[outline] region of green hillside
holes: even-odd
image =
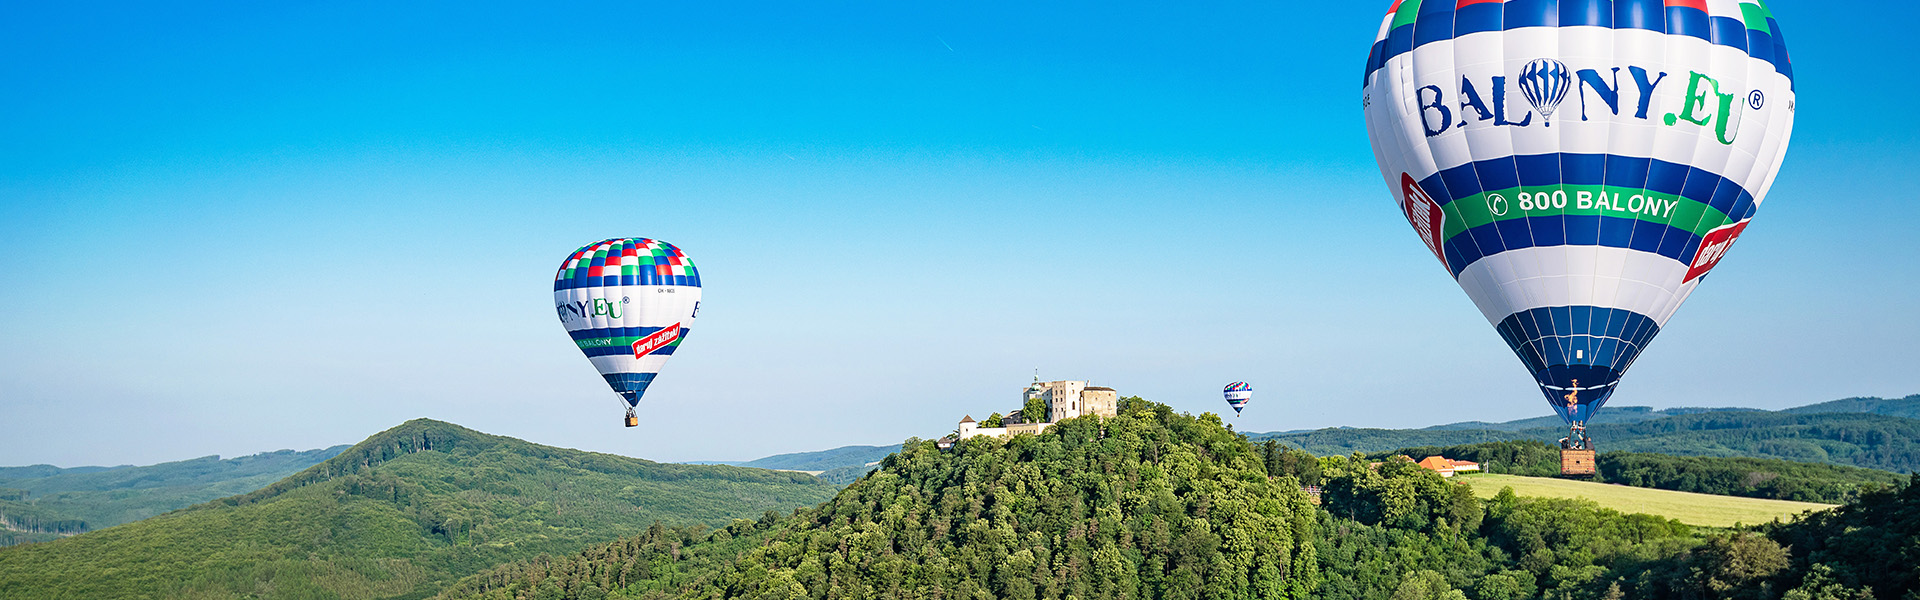
[[[1920,420],[1880,414],[1844,413],[1794,413],[1755,411],[1714,411],[1670,416],[1630,423],[1593,425],[1590,430],[1601,450],[1696,456],[1749,457],[1836,464],[1902,472],[1920,469]],[[1253,440],[1275,439],[1320,455],[1381,452],[1417,446],[1452,446],[1508,440],[1554,441],[1565,435],[1565,428],[1553,427],[1512,431],[1484,430],[1439,430],[1328,429],[1278,434],[1253,434]]]
[[[676,465],[532,444],[429,420],[415,420],[376,435],[330,459],[259,490],[140,521],[50,542],[0,549],[0,598],[419,598],[458,578],[495,564],[548,553],[572,552],[583,546],[641,532],[655,522],[714,525],[813,504],[831,497],[837,488],[805,475],[734,467]]]
[[[0,468],[0,530],[0,546],[33,541],[45,541],[81,532],[131,522],[219,498],[253,491],[332,457],[349,448],[345,445],[320,450],[270,452],[223,460],[216,456],[145,466],[59,468],[46,465]]]
[[[1832,509],[1835,505],[1766,499],[1734,497],[1645,488],[1563,479],[1494,474],[1471,474],[1455,477],[1462,483],[1472,487],[1476,496],[1492,499],[1503,488],[1510,488],[1519,496],[1582,499],[1595,502],[1598,506],[1626,513],[1639,513],[1655,515],[1692,525],[1716,527],[1729,527],[1739,524],[1757,524],[1780,520],[1791,520],[1803,512]]]
[[[1092,417],[1063,421],[1041,436],[970,439],[953,452],[938,451],[931,442],[911,441],[878,472],[847,487],[831,502],[776,522],[744,523],[703,538],[650,535],[596,547],[574,556],[504,567],[469,579],[447,592],[446,597],[519,598],[683,597],[688,598],[1067,598],[1161,597],[1169,593],[1274,598],[1305,597],[1315,580],[1287,574],[1315,572],[1312,505],[1298,489],[1268,480],[1252,448],[1220,426],[1218,419],[1181,416],[1140,407],[1106,423]]]
[[[1503,488],[1486,499],[1410,462],[1324,458],[1311,467],[1271,455],[1224,430],[1218,417],[1178,415],[1166,407],[1127,398],[1117,419],[1069,419],[1042,435],[972,439],[945,453],[917,439],[826,504],[783,518],[742,521],[715,532],[660,528],[570,555],[534,559],[487,570],[443,591],[447,599],[922,599],[1099,600],[1110,599],[1435,600],[1780,598],[1853,598],[1870,583],[1889,598],[1900,598],[1913,587],[1907,575],[1841,568],[1782,540],[1808,535],[1798,524],[1734,533],[1698,529],[1660,516],[1621,513],[1582,499],[1525,497]],[[1852,552],[1862,547],[1861,519],[1914,515],[1920,496],[1909,489],[1899,495],[1875,492],[1812,523]],[[1304,469],[1324,477],[1323,506],[1313,506],[1298,492],[1292,472]],[[1908,518],[1886,532],[1898,541],[1920,534],[1920,519]]]

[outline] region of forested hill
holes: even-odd
[[[444,594],[448,597],[529,598],[683,597],[688,598],[1182,598],[1305,598],[1316,586],[1315,511],[1307,496],[1288,480],[1270,480],[1257,451],[1219,425],[1218,417],[1174,415],[1169,408],[1138,403],[1114,419],[1083,418],[1061,422],[1041,436],[1016,436],[1007,441],[977,436],[944,453],[929,442],[911,441],[874,473],[854,483],[828,503],[779,521],[741,522],[715,534],[658,530],[558,560],[541,560],[499,569],[468,579]]]
[[[222,497],[253,491],[339,454],[350,446],[343,445],[325,449],[302,451],[284,450],[226,459],[215,456],[144,466],[58,468],[48,465],[0,468],[0,545],[47,540],[139,520]]]
[[[1912,548],[1920,541],[1920,488],[1867,492],[1854,504],[1799,524],[1775,524],[1748,531],[1699,530],[1658,516],[1622,514],[1583,500],[1518,497],[1509,489],[1487,500],[1409,461],[1324,457],[1254,446],[1227,431],[1215,415],[1188,416],[1129,397],[1116,418],[1083,417],[1062,422],[1040,435],[968,439],[949,452],[916,439],[825,505],[712,530],[661,527],[568,555],[532,559],[487,570],[443,590],[445,599],[516,600],[741,599],[790,600],[1109,600],[1261,599],[1266,600],[1506,600],[1893,599],[1914,597],[1916,557],[1873,548]],[[1298,485],[1309,478],[1323,485],[1322,506],[1311,504]]]
[[[677,465],[538,445],[430,420],[415,420],[373,436],[327,460],[259,490],[140,521],[55,541],[0,549],[0,598],[380,598],[428,596],[453,580],[493,565],[546,553],[573,552],[589,544],[641,532],[654,523],[714,525],[815,504],[831,497],[837,488],[803,474],[723,466]]]
[[[1821,412],[1715,411],[1670,416],[1627,423],[1597,422],[1588,428],[1601,450],[1696,456],[1751,457],[1856,466],[1905,473],[1920,469],[1920,420],[1886,414]],[[1252,434],[1254,440],[1274,439],[1319,455],[1384,452],[1406,447],[1451,446],[1509,440],[1530,440],[1551,442],[1567,435],[1564,427],[1557,425],[1511,431],[1480,429],[1442,429],[1396,430],[1343,428],[1273,434]]]

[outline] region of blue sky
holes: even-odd
[[[1194,412],[1224,410],[1219,386],[1245,379],[1257,388],[1241,431],[1350,426],[1406,427],[1546,414],[1532,379],[1407,228],[1378,177],[1360,118],[1359,73],[1386,3],[1144,4],[673,3],[533,6],[467,3],[6,4],[0,8],[0,191],[0,464],[126,464],[349,443],[410,418],[429,417],[550,444],[665,460],[723,460],[944,434],[959,416],[1009,409],[1030,377],[1087,379]],[[1920,393],[1908,351],[1920,333],[1911,157],[1920,155],[1919,78],[1868,74],[1911,71],[1908,34],[1875,3],[1773,1],[1794,53],[1800,105],[1792,152],[1754,227],[1630,372],[1613,405],[1785,407],[1856,395]],[[699,325],[642,403],[643,428],[619,428],[620,404],[568,342],[550,308],[552,269],[577,245],[614,236],[653,236],[682,246],[701,267],[706,296]]]

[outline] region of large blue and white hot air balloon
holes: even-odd
[[[630,428],[639,424],[634,409],[666,361],[675,353],[690,331],[699,308],[702,290],[697,269],[681,249],[662,241],[643,238],[615,238],[584,246],[567,257],[557,272],[554,285],[555,311],[575,345],[585,354],[609,386],[627,403],[626,425]]]
[[[1365,71],[1364,113],[1381,173],[1414,230],[1531,372],[1550,405],[1573,426],[1569,447],[1588,448],[1583,426],[1616,390],[1622,376],[1742,233],[1771,187],[1787,148],[1795,113],[1793,71],[1777,21],[1763,0],[1400,0],[1383,19]]]

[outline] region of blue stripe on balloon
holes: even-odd
[[[1478,3],[1459,8],[1455,14],[1454,23],[1454,38],[1474,33],[1493,31],[1501,31],[1504,11],[1504,3]]]
[[[1709,18],[1712,42],[1717,45],[1735,47],[1745,51],[1749,48],[1748,28],[1740,19],[1721,16],[1713,16]],[[1758,57],[1753,52],[1749,52],[1750,56]]]
[[[1791,91],[1793,79],[1792,70],[1783,35],[1776,19],[1769,17],[1767,22],[1773,46],[1771,60],[1775,66],[1777,71],[1788,79]]]
[[[616,345],[581,349],[583,354],[590,358],[604,356],[631,355],[632,351],[628,345]],[[672,356],[677,346],[667,346],[654,351],[648,356]]]
[[[1506,31],[1525,27],[1548,26],[1558,26],[1557,10],[1557,0],[1509,0],[1503,4],[1504,8],[1503,26]]]
[[[1613,0],[1613,27],[1620,29],[1639,29],[1665,33],[1665,13],[1663,0]]]
[[[570,338],[576,341],[587,339],[614,337],[640,337],[650,335],[666,328],[664,327],[611,327],[609,328],[591,328],[569,331]],[[689,329],[683,326],[681,329],[683,336]]]
[[[1375,42],[1370,52],[1365,71],[1366,75],[1363,78],[1363,88],[1369,85],[1368,79],[1370,79],[1372,74],[1380,69],[1385,57],[1384,51],[1386,44],[1385,40]]]
[[[1750,55],[1773,64],[1774,47],[1770,34],[1756,29],[1745,29],[1748,39],[1747,47]]]
[[[1558,25],[1562,27],[1583,26],[1614,27],[1612,5],[1612,0],[1562,0],[1559,4]]]
[[[1597,185],[1646,189],[1659,193],[1677,196],[1707,204],[1736,220],[1749,218],[1755,210],[1753,194],[1738,183],[1703,169],[1650,158],[1600,154],[1554,153],[1548,154],[1511,156],[1472,162],[1443,170],[1418,183],[1443,207],[1455,200],[1489,190],[1499,190],[1522,186]]]
[[[1711,34],[1709,17],[1708,13],[1690,7],[1678,6],[1667,7],[1667,34],[1672,35],[1681,35],[1693,37],[1711,42],[1714,41]]]
[[[1455,9],[1455,2],[1437,1],[1424,3],[1414,23],[1392,28],[1384,39],[1377,42],[1368,62],[1363,80],[1363,87],[1371,82],[1374,73],[1383,68],[1389,60],[1423,45],[1487,31],[1509,31],[1527,27],[1594,26],[1622,29],[1640,29],[1694,37],[1719,45],[1742,49],[1753,57],[1774,62],[1777,71],[1792,81],[1792,72],[1776,21],[1769,18],[1772,48],[1760,46],[1747,34],[1744,22],[1737,18],[1710,15],[1698,9],[1682,6],[1666,7],[1661,0],[1612,0],[1610,10],[1606,0],[1510,0],[1503,3],[1478,3]]]
[[[1454,13],[1452,3],[1443,1],[1422,3],[1415,23],[1414,44],[1417,47],[1436,41],[1451,39],[1454,35]]]
[[[1450,272],[1457,279],[1466,268],[1483,258],[1508,251],[1537,247],[1577,245],[1623,248],[1652,253],[1684,263],[1689,263],[1702,238],[1689,231],[1664,224],[1626,217],[1579,215],[1553,215],[1502,220],[1472,228],[1449,239],[1442,249]]]
[[[1396,27],[1390,31],[1386,41],[1386,50],[1382,59],[1388,59],[1411,51],[1413,47],[1415,23]]]

